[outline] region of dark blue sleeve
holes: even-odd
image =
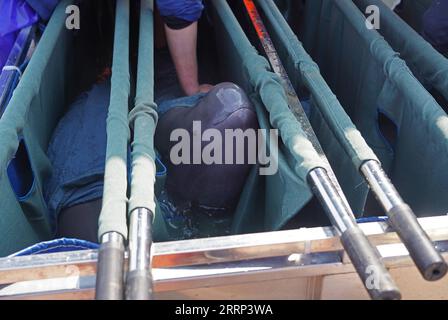
[[[202,0],[157,0],[157,5],[160,12],[161,16],[165,17],[169,17],[181,19],[186,21],[193,22],[198,21],[201,16],[202,12],[204,8]]]
[[[423,35],[435,48],[443,53],[448,53],[448,0],[434,0],[431,6],[428,10],[424,15],[423,20]]]

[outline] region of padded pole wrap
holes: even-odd
[[[138,67],[135,106],[129,117],[130,123],[134,128],[134,140],[132,146],[132,170],[131,193],[129,210],[130,216],[129,251],[129,270],[126,281],[126,300],[148,300],[152,298],[151,248],[153,240],[153,222],[156,210],[155,199],[156,168],[155,161],[154,138],[158,117],[154,100],[154,41],[153,0],[142,0],[141,2]]]
[[[154,137],[158,119],[156,108],[154,101],[154,48],[153,44],[154,36],[153,13],[153,0],[143,0],[141,6],[139,52],[135,106],[130,115],[129,120],[134,129],[134,140],[132,144],[132,170],[131,193],[129,208],[129,213],[138,208],[146,208],[155,214],[155,201],[154,197],[155,191],[156,167],[155,162]]]
[[[112,73],[111,88],[111,95],[108,118],[107,119],[107,151],[104,184],[103,206],[99,222],[99,239],[105,234],[111,232],[116,232],[122,235],[126,240],[128,231],[126,215],[127,209],[127,158],[128,144],[130,133],[128,122],[128,107],[130,92],[129,51],[129,19],[130,13],[129,4],[129,0],[117,0],[116,19]]]

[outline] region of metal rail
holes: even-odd
[[[165,243],[157,243],[153,245],[154,258],[153,266],[154,292],[158,297],[165,297],[165,293],[204,288],[217,287],[262,281],[326,276],[349,274],[354,272],[353,266],[339,255],[342,249],[336,230],[330,227],[275,232]],[[93,299],[98,250],[83,251],[8,258],[0,259],[0,299],[52,299],[56,298],[73,299]],[[415,270],[414,277],[403,279],[399,275],[398,280],[415,283],[412,287],[413,292],[425,289],[444,298],[448,295],[445,281],[426,285],[416,277],[418,273],[400,240],[385,221],[360,224],[360,228],[378,248],[388,268],[395,271],[394,275],[401,274],[401,270]],[[436,241],[437,249],[448,259],[448,216],[419,219],[420,223],[428,234]],[[125,269],[129,262],[125,254]],[[347,297],[343,295],[337,298]]]

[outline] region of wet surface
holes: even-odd
[[[200,238],[204,238],[230,235],[230,231],[233,217],[226,209],[209,208],[196,205],[190,202],[176,202],[164,189],[158,199],[166,224],[170,237],[174,240],[182,240]]]

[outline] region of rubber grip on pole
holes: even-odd
[[[98,254],[97,274],[95,300],[123,300],[123,282],[124,260],[124,246],[114,242],[107,242],[101,244]]]
[[[153,295],[153,281],[151,272],[146,271],[142,270],[137,270],[128,273],[126,283],[126,300],[151,300]]]
[[[372,299],[377,300],[397,300],[401,299],[401,294],[381,260],[381,258],[377,250],[370,243],[360,228],[351,228],[344,232],[341,237],[341,241],[356,270],[369,294]]]
[[[409,253],[423,277],[429,281],[436,281],[444,277],[448,270],[448,266],[444,259],[437,250],[427,234],[422,228],[412,210],[408,205],[404,204],[393,207],[388,213],[389,223],[397,233],[409,252]]]

